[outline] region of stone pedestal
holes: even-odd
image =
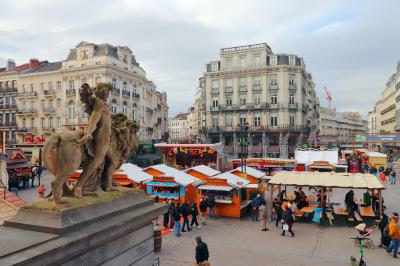
[[[156,204],[140,190],[125,192],[110,192],[98,197],[94,197],[87,203],[81,204],[77,207],[72,203],[62,208],[51,208],[47,201],[22,208],[15,217],[5,223],[3,228],[0,228],[0,265],[141,265],[153,265],[154,260],[153,245],[153,225],[152,220],[167,211],[167,206],[160,204]]]

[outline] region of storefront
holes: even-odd
[[[293,171],[296,165],[296,161],[294,160],[289,159],[269,158],[247,158],[246,160],[245,158],[246,165],[254,168],[260,171],[267,172],[271,173],[277,171]],[[241,166],[241,160],[239,159],[232,159],[231,162],[233,168],[236,168]]]
[[[267,183],[270,178],[270,176],[268,176],[263,172],[253,168],[249,167],[243,168],[239,167],[230,171],[229,172],[242,178],[246,179],[250,183],[246,186],[247,190],[247,198],[250,199],[254,198],[256,194],[260,194],[264,196],[265,198],[265,192],[267,189]]]

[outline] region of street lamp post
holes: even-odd
[[[246,139],[246,135],[249,128],[249,125],[246,121],[244,124],[240,124],[240,139],[241,153],[240,157],[241,161],[241,171],[242,173],[246,173],[246,161],[245,156],[244,154],[247,146]]]

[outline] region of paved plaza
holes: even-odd
[[[281,231],[269,222],[270,231],[264,232],[260,231],[259,224],[251,221],[247,218],[239,220],[235,219],[221,218],[214,221],[207,221],[207,225],[200,229],[194,229],[190,232],[183,233],[182,237],[176,238],[172,232],[163,237],[162,251],[156,254],[160,259],[160,265],[165,266],[193,265],[195,244],[194,237],[200,234],[209,247],[211,265],[253,265],[314,266],[339,266],[350,265],[349,260],[350,256],[358,256],[358,250],[349,238],[355,236],[356,232],[354,228],[345,226],[331,227],[320,227],[314,224],[297,222],[294,226],[295,238],[279,236]],[[365,251],[365,258],[369,265],[380,266],[400,265],[400,260],[395,260],[382,249],[377,247]],[[400,202],[399,185],[394,186],[387,184],[383,196],[389,213],[398,209],[398,202]],[[19,195],[28,202],[38,199],[37,189],[20,190]],[[50,190],[51,175],[45,172],[41,179],[47,189],[46,195]],[[375,246],[379,244],[380,233],[376,231],[372,236]],[[345,191],[337,191],[334,196],[343,199]]]

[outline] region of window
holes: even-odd
[[[295,65],[295,57],[293,56],[289,56],[289,65]]]
[[[290,115],[289,120],[289,122],[290,126],[294,126],[295,124],[295,116],[294,115]]]
[[[277,74],[270,74],[269,77],[270,85],[278,85],[278,79]]]
[[[218,97],[213,97],[212,106],[213,108],[214,106],[214,108],[219,106],[218,101]]]
[[[60,91],[61,91],[61,83],[59,80],[57,83],[57,90]]]
[[[22,127],[25,128],[26,126],[26,118],[23,118],[22,121]]]
[[[61,128],[61,117],[57,117],[56,122],[56,128],[59,129]]]
[[[125,82],[123,82],[123,85],[122,90],[125,91],[127,90],[127,83]]]
[[[211,70],[214,71],[218,71],[218,64],[219,63],[215,62],[211,64]]]
[[[239,118],[240,125],[245,125],[246,123],[246,114],[244,113],[240,113]]]
[[[295,84],[295,74],[291,73],[289,75],[289,84],[290,86],[294,86]]]
[[[53,117],[49,117],[48,122],[48,126],[51,130],[53,127]]]
[[[33,128],[34,127],[34,123],[35,119],[33,118],[31,118],[30,123],[30,127]]]
[[[225,92],[232,92],[232,79],[226,79],[225,82]]]
[[[41,100],[41,108],[44,109],[45,109],[45,100]]]
[[[253,85],[256,86],[261,86],[261,80],[260,76],[254,76],[253,79]]]
[[[213,127],[217,127],[219,124],[219,120],[218,115],[214,115],[212,118],[212,123]]]
[[[49,100],[49,108],[53,108],[53,100],[51,100],[53,99]]]
[[[112,79],[112,89],[115,89],[116,87],[116,83],[117,83],[116,79]]]
[[[273,93],[271,93],[271,104],[277,104],[277,93],[275,92]]]
[[[232,114],[226,114],[225,119],[225,126],[228,127],[232,127],[232,121],[233,123],[232,119],[233,121],[232,116]]]
[[[261,96],[259,94],[255,94],[254,97],[254,105],[259,106],[261,103]]]
[[[43,116],[41,119],[41,128],[44,129],[45,127],[45,119]]]
[[[270,120],[271,118],[271,126],[277,126],[277,116],[275,115],[271,115]]]
[[[111,105],[111,113],[116,114],[117,112],[117,103],[115,99],[113,99]]]
[[[48,90],[53,90],[53,84],[54,83],[50,82],[48,84]]]
[[[212,80],[212,92],[214,93],[218,93],[219,91],[219,80]]]
[[[226,99],[226,106],[231,107],[232,105],[232,97],[231,96],[227,96]]]
[[[239,79],[239,91],[247,91],[247,87],[246,78],[242,77],[240,78]]]
[[[240,95],[239,102],[240,106],[245,106],[246,104],[246,95]]]
[[[40,83],[40,87],[43,92],[45,89],[44,83],[42,83],[44,82]]]
[[[124,102],[123,105],[122,109],[122,113],[125,115],[128,115],[128,107],[126,102]]]
[[[232,61],[231,58],[227,58],[226,57],[225,62],[226,69],[231,69],[232,65]]]
[[[57,99],[57,108],[61,108],[61,99]]]
[[[257,113],[255,114],[254,115],[254,126],[260,126],[261,124],[261,115]]]
[[[289,104],[294,104],[295,102],[295,95],[292,93],[290,93],[289,98]]]
[[[270,55],[270,61],[271,59],[270,64],[271,65],[277,65],[277,56],[276,55],[272,55],[271,57]]]
[[[25,93],[25,85],[23,83],[22,88],[22,92]]]
[[[241,68],[246,67],[246,57],[242,56],[241,58],[240,56],[240,67],[243,67]]]
[[[260,66],[261,62],[260,57],[260,55],[255,55],[254,58],[254,66]]]
[[[73,101],[70,101],[68,107],[68,119],[74,119],[75,117],[75,105]]]
[[[30,92],[34,92],[34,84],[30,84]]]
[[[75,85],[74,80],[70,80],[69,83],[69,88],[70,90],[74,90],[75,89]]]

